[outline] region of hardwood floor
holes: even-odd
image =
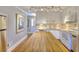
[[[65,48],[63,44],[57,39],[49,32],[41,31],[37,32],[36,32],[32,34],[29,38],[24,41],[17,47],[12,51],[14,52],[69,52],[67,48]]]

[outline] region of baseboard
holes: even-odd
[[[11,52],[12,51],[22,42],[27,38],[27,35],[24,37],[18,42],[10,48],[6,51],[8,52]]]

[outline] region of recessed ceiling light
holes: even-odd
[[[41,8],[41,11],[45,10]]]

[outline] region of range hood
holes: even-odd
[[[70,21],[66,21],[65,23],[76,23],[76,21],[68,20]]]
[[[75,12],[74,14],[68,15],[65,16],[64,23],[77,23],[77,13]]]

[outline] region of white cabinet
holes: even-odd
[[[60,36],[61,32],[57,30],[50,30],[50,31],[57,39],[61,39],[61,34]]]
[[[72,50],[72,36],[71,32],[62,31],[60,35],[62,36],[60,40],[61,40],[64,45],[70,50]]]
[[[57,30],[47,30],[50,32],[58,39],[60,39],[61,42],[70,50],[72,50],[72,34],[69,32]]]

